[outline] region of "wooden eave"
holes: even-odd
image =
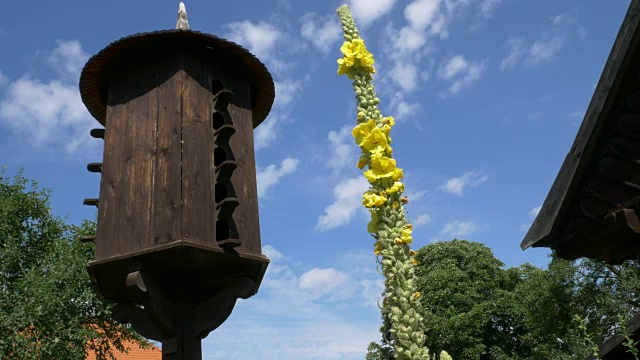
[[[603,360],[634,360],[635,358],[632,354],[628,352],[629,348],[625,343],[626,339],[620,332],[610,338],[600,345],[598,353],[598,359]],[[640,340],[640,314],[637,314],[626,326],[626,331],[630,338],[634,341]],[[594,360],[594,356],[589,356],[584,360]]]
[[[565,159],[539,213],[521,244],[523,250],[529,247],[547,247],[555,250],[560,257],[567,259],[586,257],[616,263],[635,257],[640,251],[640,236],[629,228],[628,224],[618,212],[631,208],[627,214],[632,218],[637,199],[640,195],[640,50],[638,44],[640,37],[640,1],[633,0],[627,12],[572,147]]]

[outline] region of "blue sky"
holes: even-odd
[[[398,166],[405,168],[409,215],[415,226],[414,248],[456,237],[485,243],[509,267],[529,262],[542,267],[547,263],[548,250],[538,249],[520,250],[519,244],[542,203],[575,136],[627,8],[629,1],[417,0],[349,0],[362,35],[376,59],[376,84],[384,114],[396,116],[397,124],[392,133]],[[229,320],[203,341],[204,359],[362,359],[370,341],[379,339],[380,313],[376,305],[382,286],[382,277],[376,273],[372,240],[366,233],[367,214],[361,209],[360,197],[367,184],[355,166],[358,154],[349,132],[355,121],[355,102],[348,78],[335,75],[342,36],[335,10],[342,2],[330,1],[256,0],[212,1],[186,1],[191,29],[223,36],[244,45],[265,62],[276,80],[276,103],[269,117],[255,132],[263,248],[272,261],[258,295],[239,302]],[[86,172],[86,163],[101,161],[102,143],[88,136],[88,130],[97,126],[80,101],[77,85],[80,71],[87,58],[120,37],[139,32],[175,27],[178,1],[160,0],[94,2],[75,0],[59,1],[8,1],[0,27],[0,163],[8,166],[9,175],[24,167],[27,176],[52,189],[53,211],[75,223],[95,217],[95,209],[83,207],[82,198],[98,196],[99,176]]]

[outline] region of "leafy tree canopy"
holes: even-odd
[[[95,222],[86,221],[80,226],[66,224],[65,220],[52,214],[49,201],[50,191],[39,188],[35,182],[26,179],[21,171],[13,178],[6,177],[4,168],[0,172],[0,359],[10,358],[23,359],[85,359],[88,349],[94,350],[99,359],[113,358],[113,349],[126,350],[122,344],[128,340],[148,348],[149,343],[131,329],[110,319],[111,305],[97,297],[92,289],[86,267],[87,262],[93,257],[93,244],[86,244],[79,241],[81,236],[95,233]]]
[[[615,333],[619,328],[619,314],[628,319],[639,311],[638,297],[640,289],[640,267],[635,261],[616,266],[609,266],[592,260],[568,261],[552,256],[547,269],[540,269],[529,264],[508,268],[496,258],[488,247],[480,243],[454,239],[453,241],[432,243],[419,250],[417,257],[418,290],[422,293],[422,309],[427,337],[425,344],[433,355],[445,349],[455,360],[502,360],[583,359],[593,352],[594,347]],[[388,321],[383,314],[382,342],[369,344],[367,359],[393,359],[393,349],[388,332]]]

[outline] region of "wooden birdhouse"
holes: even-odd
[[[95,290],[105,298],[119,304],[113,312],[118,321],[130,322],[143,336],[163,342],[163,351],[177,359],[196,359],[200,340],[229,316],[237,298],[247,298],[257,292],[269,261],[261,252],[253,131],[268,115],[274,99],[274,85],[271,75],[260,61],[240,46],[215,36],[185,29],[178,21],[178,29],[137,34],[116,41],[91,58],[82,71],[80,85],[81,98],[91,114],[105,128],[91,130],[91,136],[104,139],[103,163],[89,163],[88,170],[101,173],[99,199],[86,199],[85,204],[98,206],[98,221],[95,242],[95,259],[89,263],[88,268]]]

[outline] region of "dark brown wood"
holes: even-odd
[[[90,136],[92,136],[94,138],[104,139],[105,129],[95,128],[97,129],[92,129],[90,132]]]
[[[87,198],[83,200],[83,205],[92,206],[98,207],[99,201],[99,199],[97,198]]]
[[[88,235],[86,236],[82,236],[80,239],[80,241],[85,243],[90,242],[95,242],[96,236],[94,235]]]
[[[102,172],[102,163],[90,163],[87,165],[87,169],[89,172],[100,173]]]
[[[207,243],[215,243],[215,208],[214,195],[215,179],[213,130],[211,122],[211,109],[212,95],[210,89],[201,85],[198,79],[210,84],[210,79],[205,70],[205,66],[199,60],[189,57],[183,57],[182,60],[185,70],[182,83],[182,223],[182,237]]]
[[[253,125],[262,122],[263,114],[255,115],[253,101],[262,90],[256,89],[257,82],[242,64],[217,49],[203,47],[197,38],[184,37],[185,42],[175,42],[169,46],[152,35],[151,40],[116,46],[107,58],[92,59],[83,74],[100,68],[101,74],[82,75],[101,86],[98,91],[81,81],[81,90],[92,95],[85,99],[95,114],[102,114],[101,103],[106,104],[103,129],[92,129],[91,136],[104,139],[103,163],[89,164],[90,170],[102,173],[99,199],[85,199],[85,205],[99,205],[95,257],[88,266],[92,286],[103,298],[115,302],[113,316],[117,321],[130,323],[141,335],[163,342],[163,360],[201,359],[201,339],[224,322],[232,311],[238,298],[248,298],[257,292],[269,261],[261,252],[253,139]],[[259,109],[267,109],[263,99]]]
[[[182,189],[181,140],[182,130],[181,126],[182,108],[182,82],[185,75],[180,69],[179,57],[172,57],[158,67],[160,78],[169,78],[158,86],[158,105],[157,140],[154,190],[154,199],[155,203],[153,225],[152,231],[154,244],[162,244],[181,239],[182,214],[181,197]]]
[[[621,209],[621,205],[640,194],[640,128],[637,124],[640,117],[640,9],[640,2],[633,1],[628,10],[574,143],[561,168],[538,215],[521,244],[522,249],[530,247],[551,247],[561,258],[572,259],[583,257],[603,260],[609,263],[619,263],[627,259],[637,258],[640,253],[640,234],[608,226],[604,220],[608,215]]]
[[[230,115],[233,120],[236,133],[230,139],[229,143],[235,154],[237,166],[232,176],[232,181],[239,204],[238,208],[234,211],[233,218],[236,226],[239,230],[242,244],[237,250],[252,253],[260,252],[261,246],[259,227],[258,199],[256,177],[256,167],[254,153],[252,118],[252,112],[240,102],[232,102],[228,107]],[[238,97],[249,92],[248,86],[244,84],[240,89],[234,91]]]
[[[120,225],[121,220],[119,211],[127,195],[124,190],[123,184],[126,180],[125,170],[126,163],[122,160],[124,148],[128,138],[125,128],[128,118],[127,104],[129,96],[129,72],[123,72],[116,74],[112,74],[109,85],[108,104],[108,110],[106,120],[109,125],[105,129],[103,165],[105,171],[102,175],[100,193],[102,205],[98,210],[97,238],[95,252],[95,258],[99,260],[117,254],[117,250],[120,246],[120,240],[126,236]]]
[[[122,230],[127,234],[125,239],[121,240],[121,251],[127,251],[153,246],[150,236],[152,224],[154,200],[153,191],[157,128],[157,109],[158,105],[157,70],[156,65],[152,63],[132,65],[129,70],[129,92],[135,96],[128,101],[128,120],[126,124],[127,141],[120,161],[126,162],[126,184],[125,197],[121,216],[126,218]]]
[[[628,352],[629,348],[623,344],[626,340],[622,335],[618,334],[610,338],[600,345],[598,353],[598,360],[635,360],[635,358],[632,354]],[[640,314],[637,314],[626,326],[626,330],[634,342],[640,340]],[[595,360],[593,356],[589,356],[584,360]]]

